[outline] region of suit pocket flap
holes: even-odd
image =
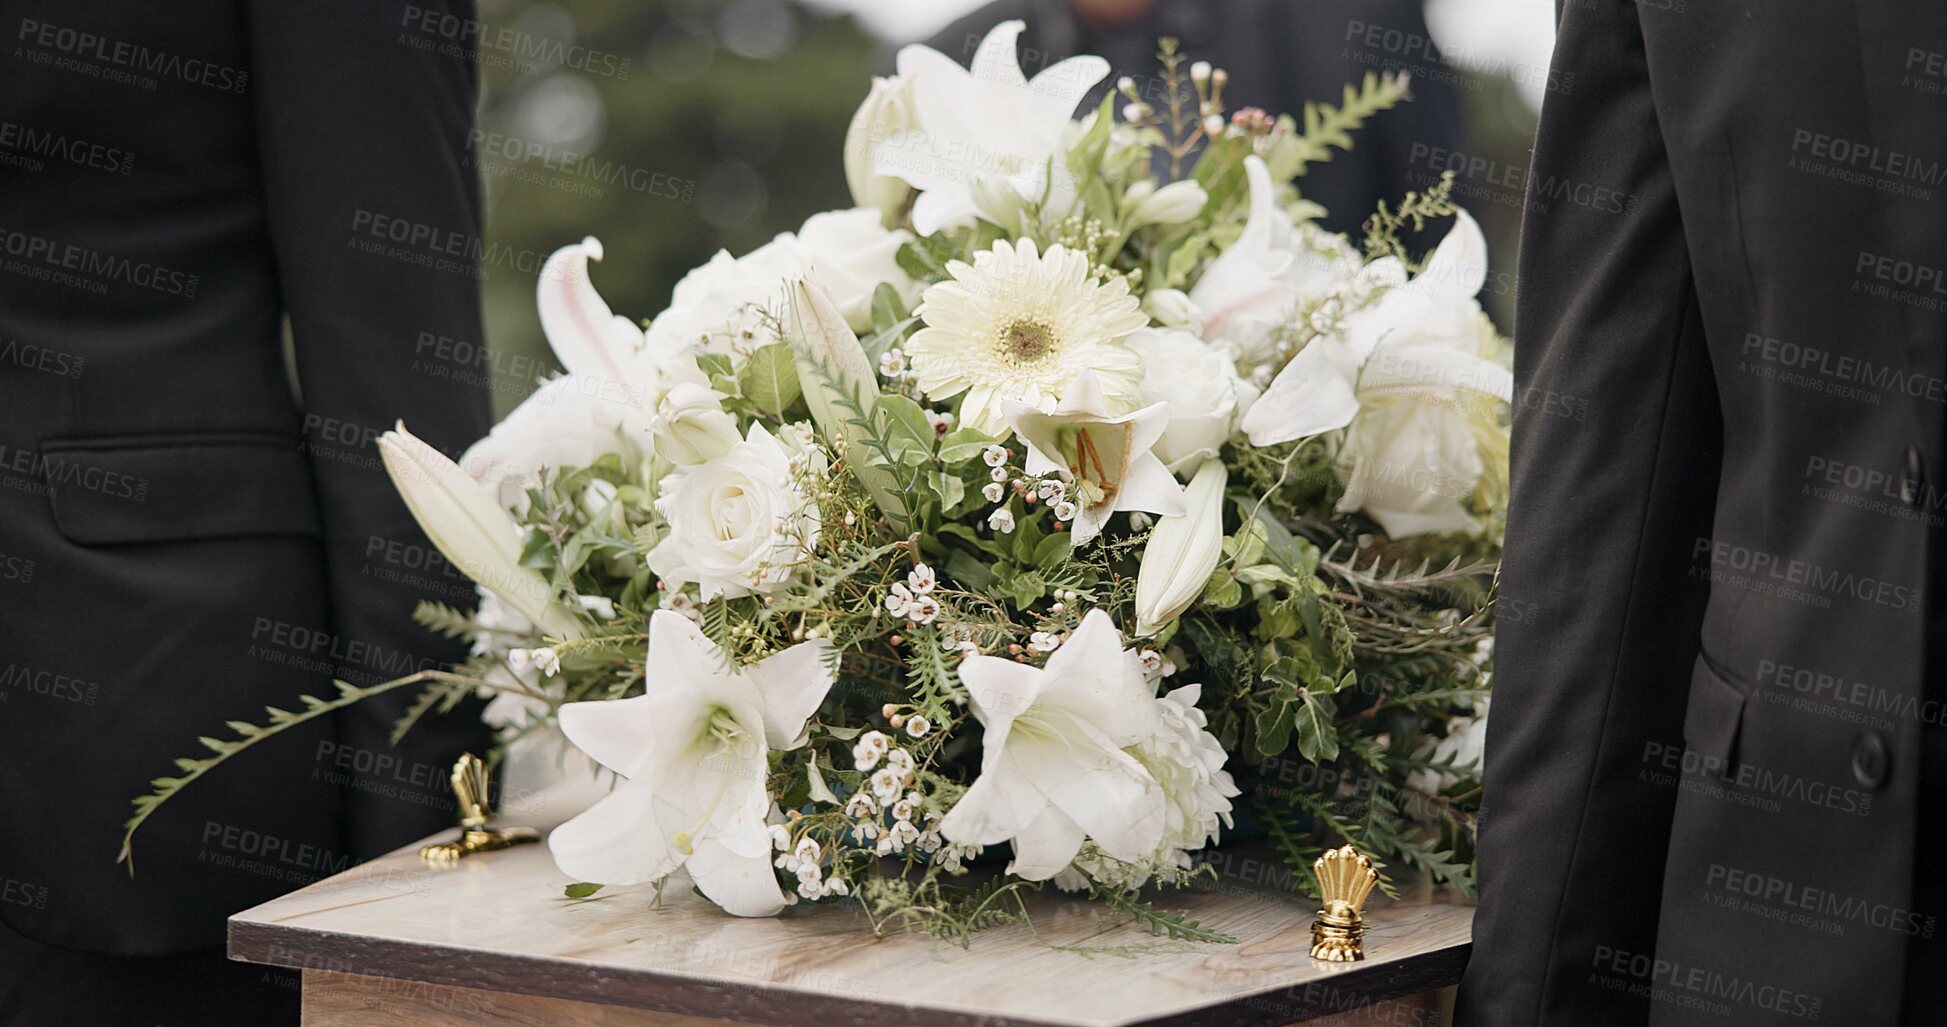
[[[314,491],[298,435],[202,434],[46,439],[42,445],[43,472],[57,529],[70,541],[84,545],[107,545],[272,534],[318,535],[322,531]]]
[[[1707,656],[1700,654],[1694,666],[1683,731],[1686,748],[1728,766],[1733,760],[1747,694],[1744,690],[1714,670]]]

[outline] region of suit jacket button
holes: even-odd
[[[1855,737],[1852,750],[1852,768],[1855,779],[1863,786],[1870,789],[1876,789],[1884,784],[1888,775],[1889,763],[1887,747],[1881,735],[1875,731],[1865,731]]]
[[[1910,507],[1918,505],[1919,496],[1923,483],[1923,470],[1920,452],[1917,447],[1909,445],[1906,450],[1905,456],[1906,460],[1905,476],[1901,482],[1900,493],[1901,501]]]

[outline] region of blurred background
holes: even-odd
[[[594,280],[617,313],[641,320],[664,309],[675,281],[721,248],[740,255],[821,210],[850,206],[841,157],[846,127],[875,73],[889,73],[897,47],[949,33],[939,48],[966,64],[962,31],[979,21],[1069,6],[1080,20],[1123,17],[1119,10],[1152,8],[1146,18],[1249,6],[1202,0],[862,0],[479,0],[485,37],[499,41],[477,51],[484,96],[472,152],[488,199],[485,272],[489,357],[497,413],[513,408],[553,364],[534,310],[535,271],[553,248],[595,234],[607,250]],[[1459,120],[1450,133],[1407,135],[1388,143],[1405,178],[1385,194],[1423,186],[1449,168],[1456,172],[1456,196],[1488,230],[1494,268],[1481,299],[1505,332],[1511,325],[1514,245],[1535,118],[1545,92],[1574,88],[1546,73],[1554,20],[1550,0],[1264,0],[1299,11],[1291,59],[1338,61],[1351,69],[1402,70],[1440,94],[1440,121]],[[1290,107],[1280,98],[1231,94],[1227,106]],[[1217,25],[1221,34],[1247,37],[1261,26]]]

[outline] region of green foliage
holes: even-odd
[[[1408,99],[1410,95],[1407,75],[1367,72],[1359,86],[1346,85],[1339,106],[1309,101],[1305,107],[1301,133],[1285,137],[1289,148],[1277,154],[1281,172],[1288,168],[1289,175],[1303,175],[1309,163],[1330,161],[1334,150],[1350,150],[1353,145],[1352,134],[1365,120]]]
[[[566,885],[563,890],[565,898],[577,900],[589,898],[603,889],[604,885],[597,883],[576,882]]]
[[[1138,901],[1134,892],[1103,892],[1098,895],[1112,908],[1129,914],[1136,923],[1148,929],[1152,935],[1167,935],[1170,939],[1234,945],[1238,940],[1235,936],[1206,927],[1186,913],[1172,913],[1159,910],[1152,904]]]

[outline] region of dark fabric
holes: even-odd
[[[1947,16],[1938,4],[1716,4],[1587,0],[1565,4],[1535,155],[1519,270],[1513,474],[1480,841],[1481,903],[1456,1016],[1466,1025],[1897,1023],[1915,908],[1916,841],[1920,737],[1943,697],[1925,690],[1928,624],[1942,609],[1925,579],[1947,507],[1941,481],[1947,344],[1947,198],[1926,169],[1945,166],[1940,103],[1912,55],[1947,52]]]
[[[262,721],[266,705],[295,708],[299,694],[331,695],[331,677],[369,685],[462,655],[410,621],[422,597],[465,606],[471,591],[435,558],[385,477],[372,441],[397,418],[450,454],[486,432],[488,397],[432,364],[424,339],[480,340],[477,189],[465,153],[475,100],[474,67],[437,47],[472,22],[470,2],[383,0],[115,0],[85,4],[32,0],[7,4],[8,55],[0,61],[0,924],[31,944],[77,951],[0,982],[0,1009],[45,1008],[46,997],[178,979],[187,991],[206,975],[115,976],[125,967],[175,965],[86,956],[159,957],[222,945],[225,916],[451,823],[444,767],[484,737],[470,710],[427,721],[395,751],[385,736],[413,695],[402,691],[264,744],[201,780],[155,815],[135,839],[134,876],[114,862],[130,801],[229,720]],[[288,315],[296,378],[286,368],[282,326]],[[263,1022],[186,1015],[180,1022]]]
[[[156,957],[129,957],[70,951],[30,941],[0,926],[0,1023],[12,1027],[214,1027],[232,1025],[298,1024],[302,977],[297,971],[230,961],[219,947]]]
[[[1395,205],[1403,194],[1437,181],[1448,154],[1468,154],[1456,74],[1433,49],[1419,0],[1160,0],[1137,22],[1111,28],[1089,24],[1067,0],[996,0],[937,34],[928,44],[963,64],[970,62],[981,38],[995,23],[1024,19],[1020,60],[1028,78],[1070,56],[1093,53],[1107,59],[1114,70],[1088,97],[1082,109],[1096,104],[1122,74],[1134,78],[1151,98],[1161,96],[1158,39],[1172,35],[1190,60],[1206,60],[1230,74],[1224,101],[1231,112],[1250,106],[1301,119],[1306,101],[1340,104],[1344,85],[1358,83],[1366,73],[1394,69],[1413,74],[1412,101],[1377,115],[1357,131],[1354,148],[1310,169],[1297,181],[1304,197],[1325,207],[1324,227],[1356,235],[1381,198]]]

